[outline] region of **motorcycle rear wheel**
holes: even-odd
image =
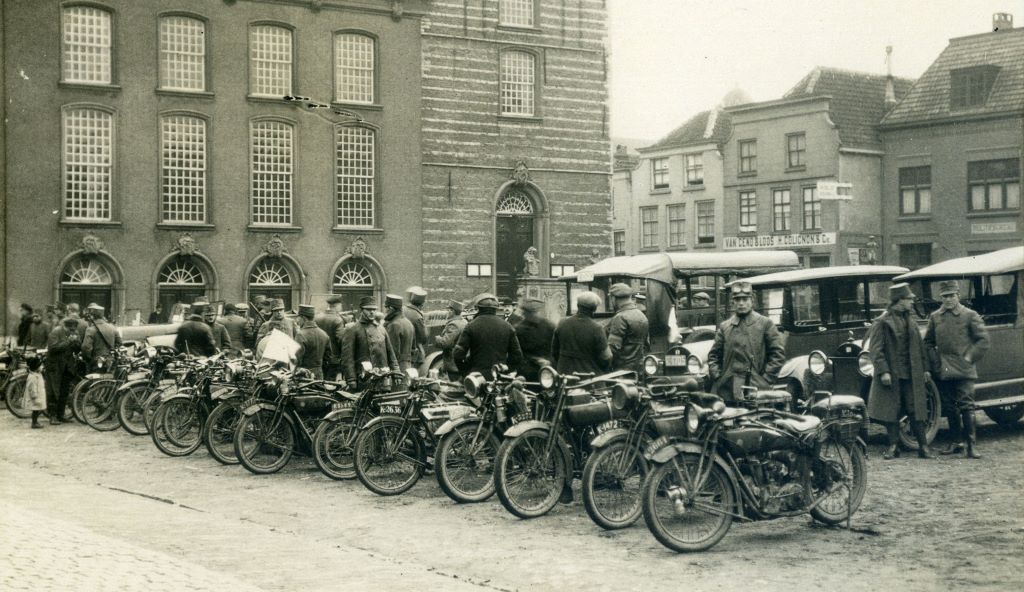
[[[410,489],[421,477],[425,460],[424,445],[420,436],[415,429],[406,429],[406,421],[400,418],[386,418],[361,432],[355,441],[354,452],[356,477],[371,491],[382,496],[398,495]]]
[[[587,513],[596,524],[608,531],[629,527],[637,521],[642,514],[642,486],[649,467],[640,450],[628,448],[624,438],[601,448],[589,457],[584,467],[581,486],[583,500]]]
[[[435,472],[439,486],[448,497],[459,503],[474,503],[487,500],[495,494],[494,473],[495,460],[500,444],[499,440],[489,429],[477,435],[479,423],[473,422],[460,425],[444,435],[438,445],[435,455]]]
[[[669,491],[684,489],[684,483],[676,469],[687,472],[691,481],[695,476],[700,456],[682,452],[669,461],[653,469],[648,475],[644,483],[643,498],[643,513],[646,524],[656,539],[665,546],[677,552],[703,551],[717,544],[729,530],[734,517],[729,513],[735,511],[734,491],[727,474],[718,464],[713,464],[710,473],[690,505],[683,501],[674,502]]]
[[[290,417],[282,413],[269,409],[261,409],[250,415],[243,415],[238,424],[234,434],[234,448],[235,454],[242,465],[251,472],[259,475],[276,473],[286,465],[294,452],[295,442],[295,431]]]
[[[26,377],[21,376],[10,381],[6,387],[5,402],[7,408],[11,414],[20,419],[28,418],[31,414],[31,410],[27,409],[26,404],[27,403],[25,395]]]
[[[234,451],[234,435],[241,416],[241,401],[232,399],[220,402],[211,412],[204,426],[204,440],[208,451],[213,458],[222,464],[229,465],[238,464],[239,460]]]
[[[851,443],[840,443],[832,438],[822,443],[818,458],[812,464],[812,473],[806,481],[807,492],[810,499],[817,499],[823,495],[823,491],[837,479],[841,479],[846,483],[835,488],[832,492],[810,512],[813,518],[826,524],[837,524],[845,520],[859,508],[866,489],[867,479],[867,467],[864,453],[858,445]],[[820,459],[827,459],[836,465],[830,467]]]
[[[559,446],[554,447],[550,455],[544,455],[549,431],[542,429],[531,429],[516,437],[502,442],[495,459],[495,486],[500,501],[509,512],[520,518],[527,519],[541,516],[549,512],[559,500],[569,468],[565,464],[564,456]]]
[[[340,480],[347,480],[356,478],[354,455],[354,433],[358,430],[352,423],[352,418],[348,418],[335,421],[323,421],[317,428],[313,438],[313,452],[314,460],[320,470],[331,479]]]
[[[95,382],[94,380],[86,379],[82,379],[73,388],[69,398],[72,412],[74,419],[80,423],[85,424],[84,414],[82,410],[82,404],[84,400],[84,395]]]
[[[160,404],[154,416],[150,434],[154,443],[160,451],[169,456],[178,457],[190,455],[202,444],[202,424],[199,417],[198,406],[190,398],[183,397],[168,400]]]
[[[941,399],[937,388],[932,381],[928,380],[925,385],[926,406],[927,412],[925,423],[926,439],[929,444],[933,441],[938,432],[941,418]],[[909,420],[900,421],[899,440],[907,450],[917,450],[919,445]]]
[[[150,394],[149,384],[136,384],[126,389],[120,395],[118,401],[118,419],[122,428],[127,432],[133,435],[146,435],[150,432],[144,420],[143,413],[144,404]]]
[[[82,404],[83,418],[88,426],[98,431],[112,431],[120,427],[118,416],[118,400],[119,394],[117,390],[119,383],[112,379],[98,382],[85,392]]]

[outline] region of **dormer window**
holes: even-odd
[[[950,106],[951,110],[966,109],[981,106],[985,104],[1000,69],[998,66],[989,65],[950,70]]]

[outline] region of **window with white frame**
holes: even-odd
[[[535,22],[534,5],[534,0],[500,0],[499,20],[499,24],[504,26],[523,27],[533,27]]]
[[[739,193],[739,228],[740,232],[756,232],[757,228],[757,218],[756,191],[743,191]]]
[[[366,35],[355,33],[337,33],[334,38],[335,76],[335,101],[344,103],[373,104],[375,99],[374,89],[375,85],[375,39]]]
[[[1021,183],[1020,168],[1020,160],[1015,157],[1008,159],[968,162],[967,171],[969,190],[969,211],[1016,210],[1020,208],[1020,187]]]
[[[686,246],[685,227],[685,204],[674,204],[667,206],[668,226],[668,246],[673,247]]]
[[[691,154],[685,156],[686,182],[688,186],[692,186],[703,185],[704,179],[703,172],[703,161],[702,154]]]
[[[641,218],[641,248],[652,248],[657,246],[658,242],[658,207],[644,207],[640,208]]]
[[[795,133],[786,135],[787,143],[787,168],[795,168],[804,167],[806,164],[806,137],[805,133]]]
[[[745,140],[739,142],[738,146],[739,154],[739,174],[754,174],[757,170],[757,147],[756,140]]]
[[[292,225],[293,167],[293,127],[287,123],[275,121],[254,121],[250,123],[251,165],[251,175],[250,188],[252,221],[253,225]]]
[[[613,231],[613,252],[614,256],[621,256],[625,255],[625,231]]]
[[[714,201],[703,201],[696,203],[697,213],[697,244],[713,244],[715,241]]]
[[[532,53],[511,50],[502,52],[500,67],[500,111],[502,115],[521,116],[533,116],[535,112],[535,80],[536,57]]]
[[[669,187],[669,177],[668,158],[655,158],[651,160],[653,188],[656,189],[663,189]]]
[[[183,16],[167,16],[160,19],[160,55],[159,74],[160,88],[166,90],[189,91],[205,91],[206,73],[205,69],[206,53],[206,38],[205,23],[199,19]]]
[[[822,227],[821,210],[821,201],[818,197],[816,187],[803,187],[803,230],[820,230]]]
[[[99,8],[87,6],[69,6],[62,10],[62,81],[72,83],[95,84],[112,84],[112,16],[110,12]]]
[[[777,189],[773,191],[773,228],[775,232],[785,231],[789,231],[791,227],[790,223],[791,213],[791,201],[790,190],[786,189]]]
[[[206,144],[206,121],[198,117],[186,115],[169,115],[161,118],[161,146],[162,194],[161,221],[167,223],[201,223],[206,221],[206,191],[207,187]]]
[[[900,215],[931,214],[931,169],[930,165],[899,168]]]
[[[280,98],[292,94],[292,31],[284,27],[272,25],[257,25],[250,28],[249,40],[250,50],[250,93],[255,96]]]
[[[109,112],[88,108],[72,108],[64,111],[62,129],[64,188],[63,218],[67,220],[111,221],[113,146],[113,117]]]
[[[375,222],[374,208],[375,190],[375,132],[371,129],[362,127],[344,126],[336,126],[336,225],[340,227],[373,227]]]

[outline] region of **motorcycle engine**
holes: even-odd
[[[778,514],[801,510],[804,506],[804,489],[801,483],[796,454],[785,451],[774,451],[758,457],[746,459],[746,466],[754,484],[752,488],[758,497],[761,511],[768,514]]]

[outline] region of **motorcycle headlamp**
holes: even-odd
[[[653,376],[657,374],[660,366],[659,360],[655,356],[651,355],[646,355],[643,361],[643,367],[644,373],[648,376]]]
[[[558,378],[558,374],[551,366],[546,366],[540,370],[539,381],[544,390],[553,388]]]
[[[690,374],[699,375],[703,373],[704,367],[700,359],[694,354],[687,355],[687,370]]]
[[[631,406],[640,399],[640,390],[634,385],[619,383],[612,388],[612,405],[619,411]]]
[[[691,405],[687,408],[686,415],[686,426],[689,433],[692,434],[699,428],[700,422],[703,416],[707,413],[705,409],[697,405]]]
[[[808,367],[812,374],[816,376],[821,376],[826,370],[828,361],[826,356],[822,351],[815,350],[808,355]]]
[[[480,372],[473,372],[466,376],[463,383],[465,394],[470,397],[477,397],[482,394],[486,384],[486,380]]]
[[[417,369],[415,368],[410,368],[412,367],[406,369],[406,374],[409,379],[415,379],[419,378],[419,374]]]
[[[874,373],[874,367],[868,351],[862,351],[857,358],[857,362],[858,372],[864,377],[871,377]]]
[[[726,410],[726,404],[722,401],[719,400],[712,404],[712,411],[716,414],[723,414]]]
[[[145,348],[144,352],[146,357],[148,358],[152,358],[156,357],[157,353],[157,349],[154,347],[150,346]]]
[[[361,368],[364,373],[366,373],[370,372],[373,368],[372,364],[369,360],[365,360],[361,362]]]

